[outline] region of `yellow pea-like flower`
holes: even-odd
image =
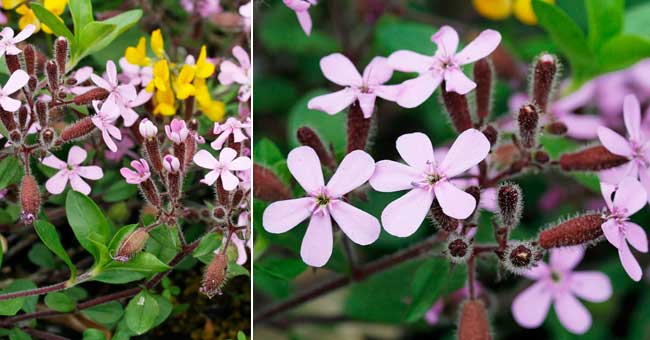
[[[513,7],[513,12],[515,17],[520,21],[525,24],[532,25],[537,25],[537,19],[533,10],[532,5],[532,0],[514,0]],[[556,0],[542,0],[548,3],[554,4]]]
[[[510,16],[512,8],[512,0],[473,0],[472,2],[475,9],[480,15],[486,18],[493,20],[501,20],[506,18]]]
[[[175,101],[174,95],[172,91],[157,91],[154,97],[154,105],[155,105],[153,113],[157,115],[169,116],[173,116],[176,112]]]
[[[194,68],[190,65],[183,65],[179,74],[175,81],[176,87],[176,98],[183,100],[190,96],[195,94],[195,88],[192,82],[195,76],[195,72]]]
[[[43,6],[51,12],[57,16],[60,16],[65,10],[66,5],[67,7],[68,1],[69,0],[44,0]]]
[[[164,42],[160,29],[157,29],[152,32],[151,37],[151,47],[155,55],[159,58],[164,58]]]
[[[31,24],[36,27],[35,32],[39,30],[41,26],[40,22],[30,7],[22,3],[15,11],[21,16],[18,22],[19,27],[22,31],[27,25]]]
[[[206,84],[205,79],[197,78],[194,83],[196,89],[195,96],[199,109],[211,120],[217,122],[222,120],[225,115],[225,104],[221,101],[213,100],[209,94],[209,90]]]
[[[19,5],[25,2],[25,0],[5,0],[3,1],[2,2],[2,8],[5,10],[10,10],[15,8]]]
[[[168,91],[169,87],[169,77],[170,73],[169,66],[165,59],[157,61],[154,65],[153,73],[154,79],[147,85],[146,90],[149,92],[153,92],[154,88],[160,91]]]
[[[131,46],[127,47],[125,53],[125,57],[128,62],[133,65],[143,66],[147,66],[151,64],[151,60],[147,57],[146,50],[146,37],[141,37],[138,43],[135,47]]]
[[[215,69],[215,65],[207,61],[207,56],[206,45],[202,45],[200,53],[195,65],[196,73],[196,77],[204,79],[210,77],[214,73]]]

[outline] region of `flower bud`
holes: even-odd
[[[150,204],[158,208],[161,206],[161,202],[157,187],[150,177],[140,183],[139,182],[140,189],[144,197],[148,200]]]
[[[560,158],[559,162],[562,169],[566,171],[598,171],[619,166],[628,162],[629,160],[625,157],[611,153],[608,149],[601,145],[591,147],[572,153],[563,154]]]
[[[445,214],[444,213],[437,199],[434,199],[431,206],[430,210],[430,214],[435,224],[440,228],[448,232],[454,232],[458,228],[460,221]]]
[[[212,215],[217,222],[222,224],[226,222],[227,218],[227,209],[222,206],[218,206],[213,209],[212,214]]]
[[[365,150],[370,130],[372,119],[371,118],[365,118],[361,109],[357,103],[353,103],[348,110],[347,133],[348,142],[347,151],[349,153],[356,150]]]
[[[467,99],[465,95],[461,95],[455,92],[447,92],[445,89],[446,86],[444,82],[441,85],[442,95],[443,101],[455,130],[460,133],[468,129],[472,128],[472,123]]]
[[[540,109],[541,113],[545,113],[547,110],[547,105],[554,86],[555,78],[557,71],[557,59],[552,55],[544,52],[537,60],[534,69],[533,80],[532,97],[535,103]]]
[[[20,69],[21,69],[21,64],[20,60],[19,55],[15,55],[5,54],[5,60],[10,74],[12,74],[16,71]]]
[[[40,131],[40,133],[41,141],[46,148],[50,147],[53,141],[55,136],[55,132],[52,128],[48,127],[47,127]]]
[[[490,112],[493,70],[489,62],[486,58],[484,58],[479,60],[475,63],[473,68],[474,80],[477,85],[476,90],[476,113],[478,118],[482,122],[486,119]]]
[[[142,119],[139,125],[139,131],[142,137],[146,139],[155,138],[157,134],[158,130],[156,126],[149,119],[145,118],[143,119]]]
[[[126,262],[128,261],[139,252],[143,250],[149,238],[149,234],[146,228],[140,226],[124,239],[122,241],[113,259],[119,262]]]
[[[557,135],[561,136],[566,134],[568,130],[568,127],[563,122],[559,121],[555,121],[551,123],[550,123],[545,126],[545,130],[549,133],[553,135]]]
[[[37,217],[41,204],[41,198],[38,184],[33,176],[27,173],[23,178],[21,184],[21,208],[22,206],[21,217],[22,221],[26,224],[32,224]]]
[[[60,37],[55,40],[54,52],[57,66],[61,74],[66,74],[66,67],[68,59],[69,53],[69,45],[68,40],[64,37]]]
[[[11,141],[15,144],[17,144],[21,143],[22,137],[22,136],[21,132],[17,129],[10,131],[9,136]]]
[[[168,192],[171,198],[175,200],[180,196],[181,183],[180,168],[180,163],[179,159],[174,156],[170,155],[165,155],[163,162],[163,166],[168,174]]]
[[[589,244],[599,241],[603,235],[603,231],[601,225],[606,221],[599,213],[593,213],[571,218],[555,226],[542,231],[539,236],[539,243],[542,248],[547,249],[570,246]]]
[[[107,98],[109,94],[108,90],[98,87],[94,87],[96,88],[91,89],[80,95],[76,95],[73,99],[74,104],[79,105],[87,105],[97,100],[103,100]]]
[[[535,161],[540,164],[545,164],[549,162],[550,161],[550,157],[548,153],[544,151],[540,150],[535,152],[534,157]]]
[[[523,204],[521,188],[517,184],[511,183],[504,183],[498,188],[497,195],[497,201],[500,219],[503,225],[509,228],[513,228],[517,226],[521,217],[522,208]]]
[[[47,102],[41,100],[37,100],[35,104],[35,109],[39,123],[42,128],[48,126],[48,117],[49,111]]]
[[[185,121],[178,119],[173,119],[170,124],[165,126],[165,132],[168,138],[175,144],[183,144],[189,134],[189,130],[186,125]]]
[[[521,107],[517,118],[519,130],[519,136],[521,145],[525,148],[529,149],[534,147],[537,143],[538,127],[539,115],[536,109],[533,105],[528,104]]]
[[[50,60],[45,64],[47,78],[50,91],[53,92],[57,92],[59,88],[59,70],[57,65],[55,61],[54,60]]]
[[[179,171],[180,169],[180,162],[178,158],[172,155],[165,155],[163,159],[163,166],[165,170],[171,173],[175,173]]]
[[[302,145],[311,147],[315,151],[322,163],[326,166],[331,169],[336,169],[336,163],[334,159],[325,147],[322,141],[315,131],[309,127],[304,126],[297,129],[297,139]]]
[[[491,340],[490,327],[486,310],[482,301],[470,299],[465,302],[462,307],[460,321],[458,328],[458,340]]]
[[[87,117],[77,121],[71,125],[67,127],[62,131],[56,144],[59,145],[69,141],[82,138],[87,136],[94,131],[96,127],[92,121],[90,117]]]
[[[36,54],[34,46],[31,44],[27,44],[23,50],[23,53],[26,71],[29,76],[36,76]]]
[[[291,196],[291,190],[280,180],[278,176],[269,169],[255,163],[253,165],[253,181],[255,184],[253,187],[253,194],[255,198],[270,202],[289,199]]]
[[[8,131],[11,131],[18,128],[15,120],[14,113],[6,111],[0,108],[0,118],[2,121],[5,127]]]
[[[490,143],[491,146],[493,146],[497,143],[498,139],[498,131],[491,125],[487,125],[483,130],[482,132],[486,138],[487,138]]]
[[[21,130],[23,130],[26,128],[27,122],[29,115],[29,111],[28,106],[24,105],[23,105],[19,108],[18,113],[18,122]]]
[[[541,258],[541,250],[536,246],[529,242],[515,241],[510,241],[504,255],[503,261],[507,269],[516,274],[520,274],[536,265]]]
[[[477,213],[480,209],[479,205],[481,200],[481,191],[479,187],[473,185],[473,186],[466,187],[465,192],[469,194],[475,199],[476,205],[474,210],[471,215],[466,218],[465,217],[465,221],[473,221],[477,214]]]
[[[451,262],[456,263],[464,263],[468,260],[471,255],[473,251],[472,243],[460,235],[455,234],[451,237],[450,237],[445,249],[445,253]]]
[[[221,295],[223,286],[224,286],[227,280],[228,266],[228,259],[226,254],[218,253],[214,257],[206,269],[204,275],[202,285],[198,291],[211,298],[217,295]]]

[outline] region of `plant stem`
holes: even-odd
[[[50,340],[71,340],[68,338],[64,337],[53,334],[46,332],[26,327],[21,329],[28,334],[34,337],[39,339]]]

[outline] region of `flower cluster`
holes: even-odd
[[[24,29],[30,25],[34,26],[35,31],[37,32],[42,29],[46,34],[53,34],[52,30],[46,25],[40,22],[31,7],[29,2],[18,0],[4,0],[1,7],[5,10],[14,10],[20,16],[18,23],[20,29]],[[62,20],[60,17],[64,12],[68,4],[68,0],[42,0],[42,6],[55,16],[57,19]],[[6,24],[6,17],[4,22],[0,22],[2,24]]]

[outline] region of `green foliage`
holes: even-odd
[[[94,321],[103,325],[108,326],[112,325],[119,321],[122,317],[124,313],[124,309],[120,303],[115,301],[105,303],[86,309],[80,312],[90,319]]]
[[[105,334],[100,330],[99,329],[89,328],[90,329],[86,329],[83,333],[83,340],[105,340],[106,338]]]
[[[126,262],[121,262],[113,261],[106,265],[102,270],[107,271],[118,270],[123,271],[132,271],[140,273],[157,273],[171,269],[171,267],[159,260],[157,257],[150,253],[146,252],[140,252],[128,261]]]
[[[66,294],[62,292],[51,292],[53,293],[48,293],[45,297],[44,301],[47,306],[51,309],[60,312],[69,312],[74,310],[76,305],[74,300]]]
[[[125,315],[126,323],[130,330],[139,335],[143,334],[149,330],[154,326],[160,311],[157,299],[146,291],[142,291],[131,299],[126,308]]]
[[[108,221],[98,206],[88,197],[78,192],[72,190],[68,192],[65,205],[67,218],[75,236],[84,249],[92,254],[96,263],[101,263],[102,255],[102,247],[97,245],[107,244],[110,236],[111,229]]]
[[[19,160],[15,156],[11,155],[6,157],[0,161],[0,189],[4,189],[9,185],[17,183],[21,180],[24,172],[23,168]]]
[[[18,311],[22,309],[28,300],[33,300],[33,297],[20,297],[0,302],[0,315],[6,316],[10,316],[15,315]],[[36,285],[32,282],[28,280],[23,279],[19,279],[14,281],[8,286],[0,291],[0,294],[12,293],[14,292],[23,291],[36,288]]]
[[[68,255],[60,240],[59,236],[54,226],[48,222],[43,220],[37,220],[34,224],[34,228],[36,232],[45,245],[46,246],[67,265],[70,270],[71,276],[71,280],[75,280],[77,273],[77,269]]]

